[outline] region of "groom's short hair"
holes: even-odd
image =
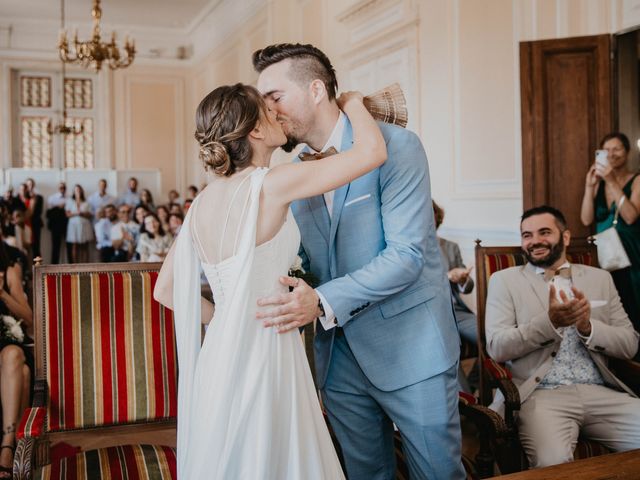
[[[324,84],[330,100],[335,100],[338,84],[335,71],[329,59],[322,51],[310,44],[296,44],[284,43],[269,46],[254,52],[252,58],[254,68],[259,73],[268,67],[287,59],[293,60],[290,69],[291,78],[297,83],[306,85],[319,78]]]

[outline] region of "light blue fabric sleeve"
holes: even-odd
[[[379,254],[363,267],[344,276],[332,280],[318,287],[320,291],[332,307],[340,326],[351,320],[354,307],[361,304],[378,302],[402,290],[416,281],[423,270],[428,228],[428,217],[425,212],[431,209],[429,177],[426,154],[418,137],[410,131],[397,129],[387,143],[388,159],[380,168],[381,212],[386,246]],[[357,249],[358,239],[353,238],[353,245]]]

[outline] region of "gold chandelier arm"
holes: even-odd
[[[61,60],[66,63],[79,63],[85,68],[93,67],[98,72],[104,61],[112,69],[125,68],[132,64],[134,60],[136,52],[134,42],[129,43],[128,39],[125,40],[124,51],[122,54],[117,45],[114,31],[110,42],[101,42],[101,34],[100,23],[102,12],[100,4],[100,0],[94,0],[92,11],[93,22],[92,35],[91,39],[84,42],[78,41],[77,30],[73,40],[73,53],[70,52],[69,43],[66,38],[66,34],[61,39],[58,47]],[[61,9],[64,13],[64,2]]]

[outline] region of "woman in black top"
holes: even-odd
[[[10,259],[4,244],[0,240],[0,330],[3,334],[0,337],[0,401],[2,408],[2,438],[0,444],[0,479],[12,477],[12,469],[16,429],[22,413],[29,403],[31,376],[33,365],[33,355],[31,350],[24,346],[25,339],[30,340],[25,334],[32,335],[33,315],[22,286],[22,268]],[[14,321],[21,323],[10,328]],[[9,335],[4,334],[4,331],[10,331]]]

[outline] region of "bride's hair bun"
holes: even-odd
[[[215,141],[211,141],[200,146],[199,158],[203,163],[205,170],[212,170],[217,174],[224,175],[231,168],[231,161],[227,149],[221,142]]]
[[[235,85],[218,87],[204,98],[199,105],[196,112],[196,128],[195,137],[200,145],[199,156],[207,170],[211,169],[217,174],[223,176],[230,176],[236,171],[245,168],[251,164],[252,156],[252,149],[248,137],[249,133],[256,127],[262,115],[266,115],[266,107],[262,98],[257,90],[253,87],[239,83]]]

